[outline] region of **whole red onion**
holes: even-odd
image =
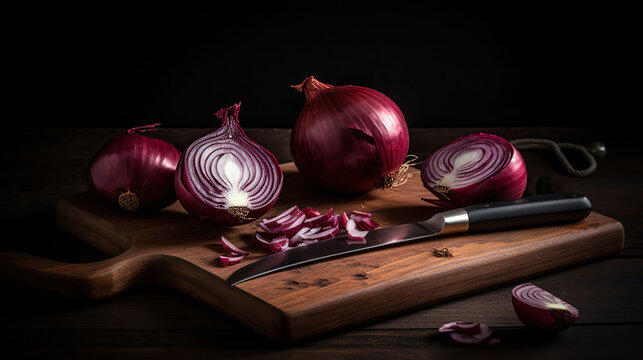
[[[243,224],[260,217],[270,209],[278,199],[283,184],[283,175],[275,156],[245,135],[238,122],[239,103],[220,110],[215,114],[222,122],[219,129],[194,141],[186,150],[180,162],[175,175],[175,187],[179,200],[187,212],[192,215],[218,226],[230,226]]]
[[[96,154],[90,164],[88,182],[90,191],[99,199],[108,205],[128,211],[153,210],[165,207],[176,201],[173,183],[174,173],[182,153],[171,144],[162,140],[141,135],[138,133],[154,130],[160,123],[133,128],[126,133],[111,139]]]
[[[291,138],[291,153],[298,170],[310,181],[318,186],[338,192],[351,193],[363,192],[375,188],[389,188],[398,178],[409,148],[409,135],[405,119],[400,109],[391,99],[379,92],[368,88],[356,86],[334,86],[322,83],[311,76],[302,83],[293,87],[305,93],[307,101],[293,127]]]
[[[520,153],[507,141],[498,136],[480,133],[458,138],[434,152],[425,160],[421,173],[421,177],[425,187],[440,199],[441,203],[447,203],[454,206],[463,206],[490,201],[517,199],[522,196],[526,187],[527,177],[526,165]]]

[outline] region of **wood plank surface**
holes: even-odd
[[[602,359],[611,356],[632,359],[643,356],[637,339],[641,337],[643,312],[639,300],[642,295],[643,205],[643,152],[634,137],[607,127],[583,128],[411,129],[411,153],[427,154],[451,138],[474,132],[494,133],[509,139],[529,137],[544,138],[586,145],[599,139],[607,144],[608,156],[599,160],[597,172],[586,178],[575,178],[566,174],[550,154],[536,151],[523,153],[529,169],[528,194],[550,191],[579,191],[591,198],[595,211],[618,220],[625,228],[625,248],[619,255],[528,279],[573,303],[581,312],[579,324],[545,340],[525,333],[506,300],[513,283],[423,309],[409,311],[384,321],[377,321],[356,330],[331,333],[317,340],[277,349],[263,337],[191,297],[154,285],[134,289],[107,300],[91,301],[64,301],[39,296],[21,285],[2,283],[5,289],[3,313],[0,317],[1,335],[0,350],[17,358],[53,357],[76,358],[188,358],[205,358],[225,354],[240,358],[290,357],[295,358],[352,358],[366,356],[377,358],[458,358],[462,357],[540,359],[544,357]],[[0,239],[1,249],[28,252],[58,261],[82,263],[104,260],[109,257],[57,227],[53,214],[59,198],[86,191],[85,172],[88,161],[100,145],[111,136],[122,133],[123,129],[8,129],[2,154],[7,170],[0,179],[3,189],[0,195],[1,221],[5,228],[19,228],[21,232]],[[481,319],[491,324],[502,336],[504,346],[491,349],[471,349],[424,341],[443,323],[455,320]],[[277,129],[260,138],[281,162],[289,161],[288,141],[289,129]],[[210,130],[206,129],[163,129],[155,135],[181,145]],[[246,129],[246,133],[257,135],[266,134],[266,129]],[[136,337],[152,339],[146,343]],[[155,335],[164,341],[153,341]]]

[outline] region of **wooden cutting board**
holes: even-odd
[[[319,262],[251,280],[234,287],[227,286],[225,279],[239,267],[268,255],[256,242],[253,235],[257,228],[254,223],[232,228],[216,228],[190,217],[178,202],[158,213],[141,215],[113,211],[96,202],[87,192],[59,200],[57,207],[57,218],[59,226],[112,257],[100,262],[85,264],[65,264],[21,253],[0,253],[0,274],[57,295],[95,299],[106,298],[142,284],[155,284],[173,288],[197,299],[274,340],[291,341],[373,321],[539,274],[617,253],[622,249],[624,237],[623,228],[618,221],[594,212],[579,223],[489,233],[446,236]],[[422,186],[418,170],[411,169],[412,176],[406,184],[391,190],[377,190],[358,196],[349,196],[326,193],[311,187],[297,171],[293,163],[283,164],[284,186],[278,203],[266,216],[273,216],[293,205],[310,206],[322,211],[333,207],[338,213],[355,209],[370,212],[383,227],[427,219],[439,210],[420,199],[430,195]],[[224,252],[220,242],[221,234],[252,254],[239,265],[222,268],[217,257]],[[439,258],[432,255],[432,248],[449,247],[455,256],[448,258]]]

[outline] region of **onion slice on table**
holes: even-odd
[[[478,322],[455,321],[455,322],[446,323],[440,327],[438,331],[444,333],[449,333],[452,341],[457,344],[468,345],[494,345],[500,343],[500,339],[492,337],[493,333],[493,329],[489,325]]]

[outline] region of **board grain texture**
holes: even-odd
[[[57,222],[60,227],[112,257],[95,263],[62,263],[19,252],[0,253],[0,271],[3,277],[37,288],[50,295],[86,299],[105,299],[137,286],[152,284],[173,288],[194,298],[237,321],[276,341],[290,342],[375,321],[516,281],[618,253],[623,247],[624,229],[618,221],[594,212],[581,222],[480,234],[464,234],[444,236],[323,261],[268,275],[230,287],[224,280],[239,267],[268,255],[257,243],[253,235],[257,228],[253,223],[231,228],[217,228],[199,221],[187,214],[178,202],[156,213],[132,214],[112,210],[96,202],[88,192],[59,199],[56,209]],[[427,219],[440,210],[420,199],[429,195],[422,185],[417,169],[410,168],[412,176],[404,185],[390,190],[376,190],[357,196],[340,195],[321,191],[309,185],[297,171],[293,163],[282,164],[284,184],[279,201],[266,217],[273,216],[293,205],[310,206],[322,211],[332,207],[338,213],[355,209],[370,212],[383,227]],[[224,253],[220,240],[221,234],[251,254],[238,266],[222,267],[217,257]],[[439,258],[432,255],[432,248],[449,247],[455,256],[448,258]]]

